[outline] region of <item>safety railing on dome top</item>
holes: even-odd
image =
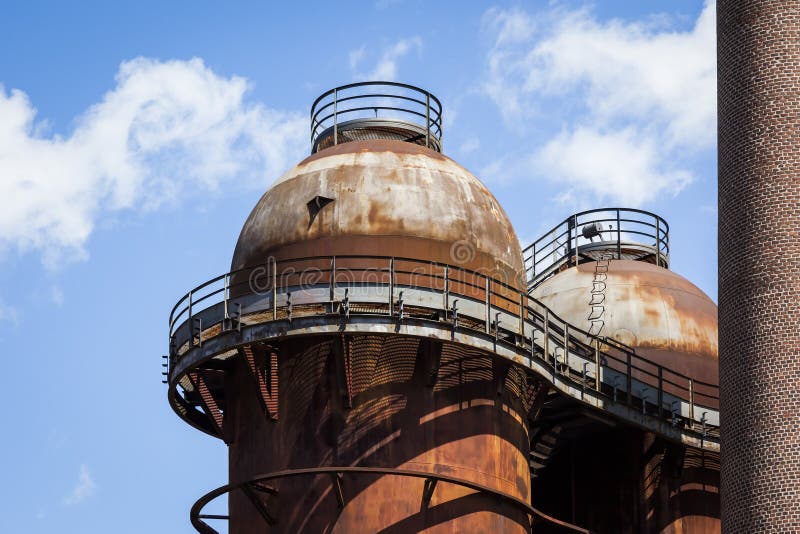
[[[657,215],[643,210],[624,208],[604,208],[585,211],[571,215],[523,250],[528,286],[532,289],[565,266],[570,266],[599,259],[642,259],[664,267],[669,267],[669,227],[666,221]]]
[[[432,93],[414,86],[396,82],[379,82],[371,81],[345,85],[329,90],[317,98],[312,105],[310,114],[311,120],[310,133],[312,152],[343,142],[342,135],[347,131],[365,128],[374,132],[382,128],[388,131],[405,131],[406,140],[441,151],[442,129],[442,104]]]
[[[335,316],[354,324],[377,316],[390,317],[400,322],[417,319],[446,323],[453,331],[493,339],[495,351],[526,358],[552,373],[553,382],[566,381],[581,392],[592,390],[607,401],[632,406],[644,416],[660,418],[701,440],[718,441],[718,386],[700,381],[637,355],[633,350],[611,338],[594,336],[566,322],[533,297],[490,275],[456,266],[412,259],[377,256],[325,256],[271,261],[261,266],[226,273],[198,286],[181,298],[170,313],[170,369],[180,365],[182,358],[211,338],[238,328],[275,321],[289,321],[310,318],[326,319]]]

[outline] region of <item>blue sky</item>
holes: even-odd
[[[505,208],[525,244],[575,210],[621,204],[661,213],[671,224],[672,267],[716,299],[716,194],[714,5],[699,1],[647,2],[436,2],[380,0],[375,2],[305,3],[118,2],[3,2],[0,20],[0,194],[6,202],[0,213],[0,350],[5,372],[6,429],[0,451],[1,532],[192,532],[187,513],[195,498],[226,481],[226,447],[182,423],[169,409],[160,379],[160,355],[167,350],[167,316],[176,299],[192,286],[227,270],[239,229],[263,190],[287,168],[307,154],[307,112],[315,96],[333,86],[370,77],[391,78],[426,87],[442,99],[445,111],[445,151],[484,180]]]

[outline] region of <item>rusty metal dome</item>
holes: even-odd
[[[264,264],[270,259],[297,258],[325,255],[367,254],[422,259],[492,273],[518,289],[524,287],[524,269],[520,245],[508,217],[496,199],[476,177],[451,159],[434,150],[412,143],[381,139],[341,143],[311,155],[284,175],[261,197],[242,229],[232,260],[232,270]]]
[[[717,306],[703,291],[681,276],[665,268],[641,261],[615,259],[586,263],[567,269],[545,281],[530,294],[549,307],[563,319],[596,335],[611,337],[635,349],[638,355],[699,380],[718,384],[717,335]]]

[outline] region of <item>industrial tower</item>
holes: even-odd
[[[716,307],[697,287],[670,271],[667,222],[651,213],[614,208],[573,215],[524,252],[501,205],[475,176],[442,153],[442,105],[428,91],[394,82],[366,82],[339,87],[320,96],[311,108],[311,155],[286,173],[263,195],[243,226],[229,272],[192,289],[175,305],[170,316],[170,352],[165,361],[169,403],[179,416],[193,426],[228,443],[230,481],[200,498],[189,513],[197,531],[212,534],[220,521],[234,534],[265,532],[612,532],[718,530],[715,472],[719,448],[716,367]],[[228,513],[208,513],[206,505],[227,494]]]
[[[720,380],[723,422],[722,491],[722,519],[724,532],[800,532],[800,323],[800,83],[800,5],[799,1],[719,0],[718,7],[719,249]]]

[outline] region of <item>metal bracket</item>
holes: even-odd
[[[241,303],[233,303],[238,309],[229,316],[223,319],[222,328],[224,332],[235,330],[241,333]]]
[[[165,355],[162,355],[162,359],[165,360],[162,364],[162,368],[166,368],[160,373],[166,378],[162,378],[162,383],[166,384],[168,383],[169,367],[169,356]]]
[[[404,306],[403,293],[402,289],[399,293],[399,297],[397,302],[398,310],[398,321],[402,321],[404,317]]]
[[[191,345],[194,346],[195,344],[195,340],[197,341],[196,345],[202,348],[202,318],[197,317],[193,319],[191,327],[192,328],[191,335]],[[198,325],[195,330],[195,324]]]
[[[224,439],[224,416],[218,405],[217,401],[209,389],[202,371],[198,370],[187,373],[188,378],[200,397],[202,405],[214,428],[220,437]]]
[[[425,480],[423,490],[421,506],[421,510],[424,510],[428,508],[431,499],[436,487],[438,480],[429,478]]]
[[[494,321],[492,323],[492,327],[494,330],[494,338],[495,346],[496,346],[498,339],[499,330],[499,326],[501,322],[500,317],[500,312],[496,312]]]
[[[502,396],[506,381],[513,367],[510,362],[500,362],[498,361],[495,365],[496,373],[498,377],[497,388],[496,393],[498,397]]]
[[[271,526],[275,525],[276,519],[271,515],[266,507],[254,490],[254,484],[250,483],[241,486],[241,489],[251,503],[256,509],[267,524]],[[264,492],[264,488],[256,486],[256,487],[260,492]]]
[[[338,472],[330,473],[334,493],[335,494],[339,508],[344,508],[345,503],[342,486],[342,474]]]
[[[642,414],[646,416],[646,395],[648,390],[649,392],[649,388],[643,386],[640,390],[640,395],[642,403]]]
[[[341,302],[339,303],[338,312],[341,315],[345,318],[345,320],[349,319],[350,314],[349,295],[349,288],[345,288],[345,295]]]
[[[246,345],[241,348],[244,357],[246,366],[251,376],[255,381],[256,386],[260,403],[265,416],[274,421],[278,419],[278,366],[277,355],[275,351],[270,349],[265,360],[261,363],[261,358],[257,359],[256,355],[251,345]]]

